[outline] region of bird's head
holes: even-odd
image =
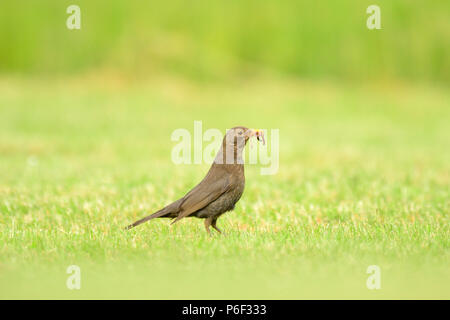
[[[262,130],[254,129],[250,129],[245,127],[239,126],[228,130],[224,138],[223,143],[229,146],[240,147],[244,147],[247,142],[251,137],[255,136],[258,141],[262,141],[263,145],[265,142],[264,134]]]
[[[242,152],[247,142],[250,138],[254,136],[265,145],[264,133],[260,130],[251,129],[244,127],[239,126],[228,130],[223,140],[222,147],[219,151],[214,162],[219,163],[232,164],[239,163],[239,164],[243,163]]]

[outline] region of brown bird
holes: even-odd
[[[172,224],[186,217],[195,217],[205,219],[205,228],[209,235],[211,235],[209,228],[211,226],[221,234],[221,231],[216,224],[218,218],[224,213],[233,209],[243,193],[245,184],[244,163],[242,156],[242,152],[246,144],[250,137],[254,136],[265,145],[264,135],[262,131],[249,129],[245,127],[236,127],[231,129],[226,133],[221,146],[212,165],[204,179],[183,197],[150,215],[129,225],[126,229],[130,229],[147,221],[156,218],[170,218],[174,219]]]

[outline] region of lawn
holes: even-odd
[[[331,81],[303,81],[278,76],[221,83],[192,81],[170,76],[141,81],[106,74],[65,78],[0,77],[0,298],[97,298],[210,299],[385,298],[450,298],[449,246],[450,122],[450,93],[446,87],[396,82],[370,85],[339,83]],[[175,143],[170,138],[174,129],[185,128],[192,132],[194,120],[201,120],[204,128],[219,128],[222,132],[235,125],[280,130],[280,167],[276,175],[261,175],[258,164],[246,166],[246,189],[234,212],[228,213],[217,223],[226,233],[208,238],[201,219],[185,219],[171,226],[165,219],[150,222],[126,232],[123,227],[177,199],[203,178],[209,164],[177,165],[171,161],[171,151]],[[81,269],[81,290],[68,290],[66,267],[77,264]],[[381,290],[369,290],[366,286],[369,265],[379,265],[381,272]]]

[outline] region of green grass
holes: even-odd
[[[275,78],[217,85],[193,83],[174,78],[163,78],[136,83],[112,77],[50,80],[39,80],[4,77],[0,80],[0,298],[412,298],[450,298],[449,250],[450,94],[445,88],[393,83],[386,85],[351,85],[328,82],[307,82]],[[128,232],[123,231],[124,226],[181,196],[203,177],[209,165],[174,165],[170,159],[172,131],[177,128],[193,129],[193,120],[202,120],[204,128],[228,128],[235,125],[280,129],[280,170],[275,176],[261,176],[258,165],[246,166],[246,190],[236,209],[218,221],[227,236],[206,237],[201,219],[186,219],[170,227],[168,220],[153,221]],[[71,264],[80,265],[82,272],[82,290],[72,292],[66,288],[66,267]],[[382,290],[371,291],[366,288],[367,267],[374,264],[382,268]]]

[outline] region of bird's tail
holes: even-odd
[[[166,208],[164,208],[152,214],[137,221],[129,225],[124,229],[127,230],[128,230],[133,228],[143,223],[152,219],[162,217],[168,213]]]

